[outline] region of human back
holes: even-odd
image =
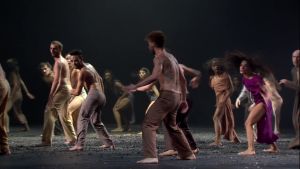
[[[158,78],[160,86],[160,90],[167,90],[172,91],[177,93],[181,93],[181,87],[179,81],[179,75],[180,71],[178,63],[175,57],[171,54],[167,52],[163,52],[161,55],[157,56],[161,62],[162,66],[162,70],[161,74]]]

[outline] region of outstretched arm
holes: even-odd
[[[125,90],[130,91],[134,91],[138,88],[142,86],[144,86],[152,83],[157,80],[162,71],[162,63],[159,58],[155,57],[153,61],[154,63],[154,67],[151,75],[146,78],[140,82],[135,85],[131,85],[124,87]]]
[[[23,89],[28,97],[28,98],[33,99],[35,98],[34,95],[31,94],[25,84],[21,77],[19,75],[20,81],[20,83]]]
[[[202,75],[200,71],[186,66],[182,64],[179,64],[179,65],[183,70],[185,75],[187,75],[192,76],[192,80],[191,78],[189,85],[193,88],[197,88],[199,85],[200,80]]]

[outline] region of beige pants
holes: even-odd
[[[67,108],[67,113],[65,117],[65,121],[71,125],[73,125],[73,126],[76,131],[77,127],[77,121],[80,109],[83,103],[87,96],[87,95],[84,91],[81,95],[77,96],[71,98]],[[65,133],[67,142],[68,141],[73,141],[74,136],[72,135],[68,135],[71,133]],[[76,139],[76,136],[75,137]]]
[[[52,143],[52,139],[54,128],[55,122],[58,116],[59,118],[61,123],[66,137],[71,138],[72,142],[76,140],[76,136],[75,132],[74,127],[72,124],[72,120],[69,120],[67,114],[67,109],[68,101],[70,97],[70,86],[62,86],[57,92],[54,96],[53,99],[52,104],[47,106],[45,114],[44,121],[45,119],[43,131],[42,142],[46,144],[50,144]]]

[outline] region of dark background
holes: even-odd
[[[43,61],[53,62],[49,52],[49,45],[52,40],[60,40],[64,45],[64,53],[75,48],[83,49],[87,61],[93,64],[101,74],[106,69],[111,69],[119,80],[126,84],[138,81],[133,75],[142,66],[152,68],[152,56],[148,51],[144,38],[147,33],[153,30],[163,30],[167,36],[167,47],[178,59],[182,63],[202,71],[204,75],[199,89],[191,92],[194,104],[190,119],[192,125],[212,126],[212,116],[214,109],[215,98],[214,93],[208,86],[208,75],[203,66],[207,60],[213,57],[222,57],[225,51],[238,49],[247,53],[261,56],[262,60],[272,68],[277,79],[290,78],[290,69],[292,68],[291,55],[294,49],[299,48],[299,0],[244,0],[240,1],[236,0],[136,0],[54,0],[50,1],[32,0],[14,0],[1,2],[0,13],[1,24],[0,29],[0,50],[1,64],[4,65],[7,58],[14,57],[19,60],[21,75],[30,91],[37,97],[33,102],[25,98],[23,105],[23,109],[29,120],[29,124],[42,124],[44,107],[48,93],[48,88],[41,80],[37,65]],[[282,110],[282,127],[291,128],[292,124],[291,117],[294,93],[290,90],[284,88],[280,93],[284,99],[284,104]],[[139,124],[142,120],[147,99],[143,93],[136,93],[136,112]],[[112,114],[107,107],[103,113],[103,123],[114,123]],[[234,110],[238,127],[243,125],[243,110]],[[236,94],[231,97],[234,103]]]

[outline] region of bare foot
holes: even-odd
[[[6,150],[1,150],[0,153],[0,155],[11,155],[11,151],[8,149],[4,149]]]
[[[232,143],[238,144],[236,143],[241,143],[240,139],[237,137],[235,137],[232,141]]]
[[[213,142],[208,145],[212,147],[214,146],[219,147],[219,146],[223,146],[221,142]]]
[[[115,146],[113,145],[104,145],[106,144],[100,146],[101,149],[108,149],[115,150]]]
[[[158,162],[158,158],[145,158],[139,161],[137,161],[137,163],[144,164],[157,164]]]
[[[160,153],[159,156],[174,156],[178,154],[178,152],[174,150],[167,150],[167,151]]]
[[[116,128],[112,130],[110,131],[112,132],[123,132],[124,129],[122,128]]]
[[[183,157],[177,156],[177,159],[182,160],[195,160],[196,158],[197,157],[193,154],[190,155],[186,157]]]
[[[198,154],[200,152],[199,148],[197,148],[191,151],[195,154]]]
[[[276,144],[274,144],[270,145],[271,146],[267,149],[264,149],[263,152],[272,153],[278,153],[279,151],[279,150]]]
[[[76,145],[72,147],[68,150],[71,151],[83,151],[83,147],[81,146]]]
[[[239,152],[238,155],[244,156],[248,156],[255,155],[255,151],[253,150],[245,150],[247,151]]]

